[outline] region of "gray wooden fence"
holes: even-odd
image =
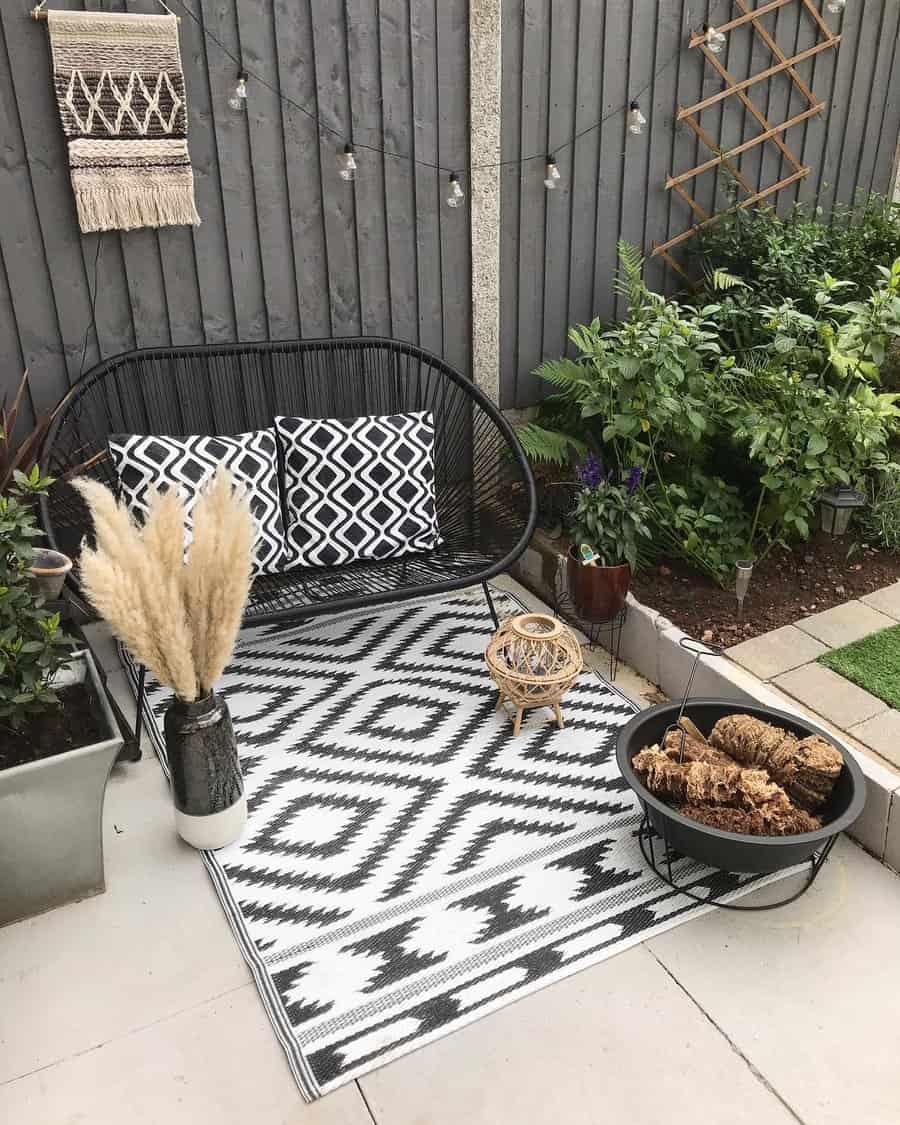
[[[466,372],[470,363],[470,247],[468,210],[445,207],[446,174],[358,147],[359,174],[352,185],[339,179],[335,159],[343,144],[251,77],[246,115],[235,114],[226,103],[240,69],[215,40],[244,62],[247,69],[361,145],[405,153],[448,166],[468,163],[468,3],[460,0],[168,0],[181,15],[180,34],[189,108],[189,138],[202,226],[79,236],[59,120],[53,99],[46,26],[26,17],[33,0],[3,0],[0,10],[0,138],[0,399],[27,365],[34,409],[47,407],[97,359],[141,346],[361,334],[394,336],[423,344]],[[86,9],[155,11],[150,0],[86,0]],[[208,35],[183,10],[186,6],[203,18]],[[81,0],[51,0],[58,7],[81,8]]]
[[[465,168],[469,159],[468,2],[462,0],[169,0],[202,18],[208,35],[184,11],[180,29],[190,115],[190,143],[203,226],[81,237],[77,230],[61,132],[52,93],[46,27],[26,17],[33,0],[1,0],[0,22],[0,398],[29,367],[33,410],[45,408],[98,359],[138,346],[351,334],[385,334],[419,342],[468,372],[471,358],[471,261],[468,211],[445,206],[446,174],[426,165]],[[689,32],[737,10],[730,0],[503,0],[502,159],[537,158],[502,170],[501,307],[501,404],[527,406],[544,392],[531,372],[542,358],[563,352],[567,324],[616,312],[611,286],[619,236],[647,248],[688,224],[687,206],[663,189],[666,173],[696,164],[698,147],[692,133],[674,127],[675,109],[721,87],[696,52],[683,49]],[[839,50],[824,52],[798,68],[830,110],[791,131],[787,139],[814,171],[779,201],[851,199],[855,190],[888,190],[900,122],[900,0],[863,0],[847,4]],[[352,185],[338,179],[335,159],[342,142],[251,77],[247,115],[236,115],[226,104],[239,68],[223,47],[260,78],[356,142],[360,173]],[[765,23],[788,52],[813,43],[813,28],[798,1],[766,16]],[[738,79],[769,65],[769,53],[745,28],[730,35],[723,62]],[[744,114],[731,99],[704,113],[704,126],[726,147],[752,134]],[[775,122],[801,108],[781,75],[752,94]],[[770,183],[780,176],[780,156],[769,144],[744,154],[741,171],[753,182]],[[542,188],[544,153],[583,132],[575,143],[557,150],[563,185],[552,194]],[[642,137],[628,135],[622,106],[646,85],[639,101],[649,121]],[[92,9],[155,11],[150,0],[83,0]],[[711,172],[700,183],[699,201],[712,208],[717,182]],[[365,145],[416,155],[418,165],[363,149]],[[648,269],[652,285],[670,282],[656,261]],[[82,0],[51,0],[62,7],[79,7]]]
[[[686,228],[691,222],[688,205],[664,189],[666,174],[688,170],[709,155],[686,127],[675,128],[675,111],[721,89],[723,84],[697,51],[683,49],[691,32],[740,14],[731,0],[506,0],[503,11],[503,158],[510,161],[548,152],[584,131],[575,144],[555,151],[563,181],[555,192],[544,191],[541,159],[504,170],[502,182],[501,309],[501,395],[504,406],[527,406],[538,400],[548,387],[530,372],[543,360],[565,351],[567,325],[619,313],[611,285],[616,266],[616,242],[621,236],[645,250]],[[779,209],[798,199],[828,208],[836,201],[852,201],[856,190],[889,192],[900,125],[900,52],[898,48],[899,0],[850,1],[841,20],[826,12],[829,24],[842,32],[842,43],[798,65],[798,71],[819,97],[829,101],[827,112],[789,130],[785,140],[812,170],[808,177],[779,195]],[[815,43],[815,27],[799,1],[772,12],[761,21],[789,57]],[[769,51],[747,25],[731,32],[721,60],[737,81],[773,65]],[[703,126],[723,148],[732,147],[760,130],[733,98],[703,111]],[[775,124],[806,108],[783,73],[747,92]],[[781,154],[770,142],[744,153],[739,167],[751,184],[768,185],[781,179]],[[648,123],[642,136],[628,134],[622,106],[647,86],[639,100]],[[700,179],[696,197],[708,211],[716,210],[717,176],[711,170]],[[671,283],[656,258],[646,269],[651,286]],[[600,128],[588,127],[609,114]]]

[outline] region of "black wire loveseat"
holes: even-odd
[[[348,418],[431,410],[435,428],[435,499],[442,544],[428,553],[332,568],[296,569],[255,578],[244,620],[254,624],[300,619],[481,584],[494,622],[496,617],[487,582],[520,557],[533,532],[536,515],[535,485],[528,463],[510,425],[479,388],[435,356],[415,346],[391,339],[356,338],[144,349],[122,354],[97,366],[79,381],[55,420],[44,446],[42,467],[58,480],[42,503],[42,518],[51,546],[77,559],[82,538],[90,532],[90,518],[81,497],[64,477],[77,467],[115,488],[116,475],[105,445],[110,434],[231,435],[271,426],[276,414],[314,418]]]

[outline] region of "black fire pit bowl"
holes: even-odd
[[[644,747],[662,742],[666,728],[675,723],[681,703],[677,702],[658,705],[639,713],[621,730],[617,744],[617,758],[619,769],[645,809],[652,827],[669,849],[713,867],[736,873],[768,873],[807,861],[856,820],[863,810],[865,799],[865,779],[859,766],[848,750],[825,731],[795,715],[773,709],[718,699],[692,699],[687,702],[685,713],[707,736],[719,718],[732,714],[749,714],[803,737],[816,733],[839,749],[844,759],[844,765],[829,801],[820,811],[824,826],[817,831],[784,837],[762,837],[726,832],[704,825],[680,814],[645,788],[632,766],[632,759]]]

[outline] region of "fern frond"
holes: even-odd
[[[746,282],[738,276],[718,267],[711,269],[707,266],[704,271],[707,285],[712,290],[718,292],[726,291],[741,287],[748,288]]]
[[[648,293],[643,281],[642,269],[644,260],[638,248],[624,240],[617,242],[617,252],[620,264],[618,272],[613,284],[614,290],[628,300],[630,312],[638,309],[645,303]]]
[[[529,460],[550,462],[562,465],[568,464],[573,453],[580,458],[588,452],[585,443],[564,432],[550,430],[534,423],[526,423],[516,428],[516,434]]]
[[[562,358],[554,360],[547,360],[532,372],[557,387],[560,394],[564,397],[574,394],[585,381],[586,373],[584,366],[571,359]]]

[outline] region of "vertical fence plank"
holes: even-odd
[[[279,95],[280,77],[276,47],[275,16],[271,0],[242,0],[236,6],[242,58],[247,69],[260,79],[251,83],[252,89],[247,104],[250,162],[248,176],[252,182],[259,242],[260,264],[267,316],[269,339],[296,339],[300,334],[300,327],[287,188],[281,100]]]
[[[411,0],[410,12],[411,62],[413,82],[414,151],[416,156],[415,175],[417,267],[420,344],[439,355],[444,353],[443,294],[441,284],[441,257],[440,212],[446,187],[446,177],[434,167],[439,161],[437,106],[437,73],[436,8],[434,0]]]
[[[320,161],[323,190],[325,226],[328,254],[332,329],[334,336],[355,335],[361,333],[361,319],[357,251],[355,183],[340,178],[336,161],[346,139],[351,139],[351,116],[344,8],[342,0],[314,0],[312,7],[312,24],[316,66],[318,115],[335,133],[320,128]],[[361,150],[357,152],[359,178],[372,176],[376,169],[370,153]]]
[[[229,282],[233,298],[237,335],[240,340],[267,339],[269,329],[260,259],[259,234],[256,220],[247,111],[230,110],[227,100],[234,89],[240,65],[229,56],[242,57],[234,0],[193,0],[201,4],[204,27],[227,48],[228,54],[213,41],[207,40],[206,54],[209,70],[210,106],[217,153],[220,185],[230,268]],[[251,80],[248,86],[248,100],[257,96],[259,92]]]
[[[380,71],[381,75],[384,149],[402,155],[385,159],[383,186],[387,236],[389,312],[390,332],[394,337],[418,343],[419,329],[415,226],[415,166],[403,154],[414,155],[412,68],[412,54],[409,40],[410,0],[381,0],[379,18]]]
[[[0,405],[11,400],[25,366],[24,359],[19,341],[15,311],[12,300],[8,275],[1,247],[0,245]],[[31,403],[30,394],[26,394],[21,405],[20,422],[21,432],[27,430],[33,423],[35,418]]]
[[[886,61],[883,77],[887,88],[880,108],[877,99],[873,97],[873,111],[881,110],[881,122],[876,139],[868,188],[868,192],[877,192],[892,197],[898,152],[900,148],[900,5],[897,5],[886,25],[886,29],[883,38],[891,44],[890,58]]]
[[[677,92],[678,68],[682,52],[679,48],[683,43],[679,5],[666,4],[664,0],[658,6],[653,92],[652,113],[650,117],[647,180],[647,201],[642,246],[646,258],[645,277],[650,287],[660,289],[665,285],[665,266],[661,259],[650,257],[653,243],[665,242],[668,223],[669,193],[665,188],[665,178],[671,171],[671,137]]]
[[[568,142],[573,135],[578,82],[580,77],[578,62],[578,0],[552,0],[550,17],[552,29],[549,79],[548,152],[555,155],[561,175],[558,188],[549,192],[544,188],[546,211],[544,250],[547,272],[544,289],[543,326],[541,349],[542,357],[555,356],[565,351],[569,300],[572,216],[572,191],[574,164],[574,147],[571,143],[560,149],[556,148],[559,141]],[[545,166],[543,160],[532,162],[528,175],[543,185]]]
[[[440,163],[445,166],[465,167],[469,161],[468,103],[469,97],[468,26],[468,0],[439,0],[436,16],[437,101]],[[470,210],[467,205],[454,210],[443,204],[440,212],[442,305],[444,321],[444,355],[451,364],[468,375],[471,365],[471,291]]]
[[[297,4],[292,0],[276,0],[275,13],[277,63],[282,93],[291,101],[281,104],[289,201],[290,239],[295,267],[295,290],[302,336],[309,338],[332,336],[331,303],[329,296],[329,264],[325,233],[323,198],[323,175],[320,163],[319,127],[316,120],[317,104],[316,63],[313,48],[312,16],[309,4]]]
[[[890,67],[891,55],[890,49],[883,53],[878,49],[882,44],[886,6],[878,5],[880,12],[874,12],[862,19],[857,44],[858,58],[854,81],[851,85],[843,148],[837,181],[837,198],[843,202],[853,203],[857,187],[861,182],[867,185],[870,179],[868,173],[861,176],[862,166],[866,151],[873,152],[878,141],[869,135],[868,126],[877,78],[885,76]],[[884,104],[885,88],[881,88],[880,109]]]
[[[91,366],[99,359],[96,334],[91,328],[91,315],[84,261],[75,213],[75,203],[68,175],[66,147],[54,94],[47,28],[25,18],[22,9],[7,9],[0,14],[9,51],[10,73],[15,86],[15,96],[20,108],[19,119],[34,195],[34,202],[56,305],[69,382],[74,381],[79,372],[87,327],[87,347],[84,353],[85,364]],[[40,377],[36,370],[34,377],[37,382]]]
[[[582,1],[579,5],[575,68],[577,79],[574,131],[576,135],[588,130],[575,141],[572,155],[570,197],[571,217],[567,324],[589,323],[594,317],[593,270],[595,248],[600,128],[592,128],[601,116],[603,69],[596,65],[597,43],[602,42],[605,12],[602,4]]]
[[[391,335],[391,306],[388,261],[385,191],[385,160],[380,152],[366,152],[367,172],[356,184],[356,219],[362,334],[386,336]],[[378,149],[384,149],[382,112],[381,61],[377,0],[346,0],[348,72],[352,77],[350,84],[350,99],[354,137]],[[389,82],[393,84],[395,79],[390,64],[387,73]]]
[[[838,192],[837,182],[840,175],[853,86],[859,59],[857,48],[861,26],[866,16],[863,5],[847,5],[840,26],[842,38],[837,48],[838,53],[834,74],[830,111],[821,161],[822,174],[817,201],[827,213],[842,199]]]

